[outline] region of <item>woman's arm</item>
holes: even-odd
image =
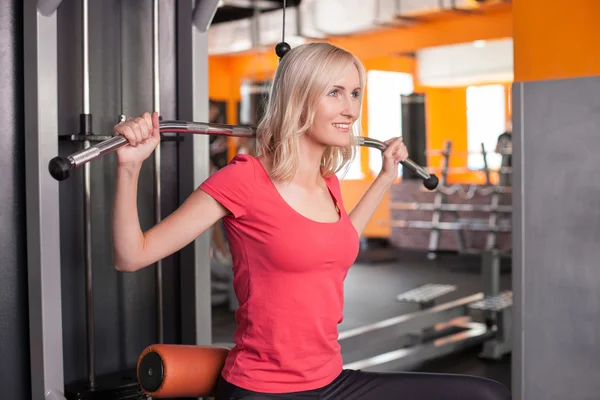
[[[137,200],[138,181],[142,164],[160,143],[159,121],[158,113],[143,113],[140,117],[130,119],[116,125],[114,129],[115,134],[124,136],[128,141],[129,146],[123,146],[117,150],[116,184],[112,218],[113,265],[117,270],[131,272],[152,264],[161,259],[179,250],[191,242],[219,219],[226,215],[229,211],[212,197],[198,189],[172,214],[144,233],[141,229],[138,215]]]
[[[390,187],[392,182],[387,179],[378,176],[370,186],[361,199],[351,212],[350,211],[349,217],[359,236],[361,236],[364,230],[384,196]]]
[[[387,147],[383,154],[382,170],[356,206],[349,215],[350,219],[356,230],[360,237],[364,230],[384,196],[398,175],[398,163],[408,157],[408,152],[401,137],[386,141]]]
[[[218,220],[228,214],[228,210],[213,198],[199,189],[193,192],[176,211],[144,233],[140,227],[137,205],[137,187],[141,164],[137,165],[117,166],[116,181],[116,188],[112,220],[113,254],[114,267],[118,270],[124,272],[133,272],[149,265],[176,252],[190,243]]]

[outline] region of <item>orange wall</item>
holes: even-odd
[[[426,102],[427,144],[427,150],[441,150],[445,148],[445,142],[451,139],[453,152],[465,152],[467,149],[467,143],[466,88],[461,87],[457,88],[425,88]],[[431,155],[428,158],[428,167],[435,168],[441,167],[443,161],[441,156]],[[462,167],[466,165],[464,158],[451,156],[449,166],[452,167]],[[436,175],[440,176],[441,172],[436,170]]]
[[[557,1],[537,0],[523,0],[513,2],[514,48],[514,63],[515,81],[519,82],[537,80],[574,78],[600,75],[600,57],[598,39],[598,17],[600,13],[600,2],[596,0],[571,0],[567,3]],[[567,28],[566,21],[571,22]]]
[[[329,42],[344,48],[360,57],[368,58],[377,56],[413,52],[428,47],[468,42],[476,40],[490,40],[513,36],[512,28],[513,20],[511,3],[503,4],[483,7],[470,13],[464,12],[449,12],[424,17],[422,21],[417,21],[410,27],[388,29],[357,35],[330,38]],[[521,0],[520,3],[525,3],[530,0]],[[535,3],[539,3],[544,0],[536,0]],[[555,30],[557,35],[562,30]],[[576,0],[580,2],[586,0]]]

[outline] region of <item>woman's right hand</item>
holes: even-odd
[[[160,143],[160,135],[158,113],[145,113],[136,118],[130,118],[114,126],[114,134],[123,136],[128,140],[129,146],[123,146],[116,150],[119,165],[133,165],[142,164],[145,159],[148,158]]]

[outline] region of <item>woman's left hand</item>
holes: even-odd
[[[379,175],[379,177],[384,179],[391,184],[398,176],[398,163],[407,159],[409,155],[406,146],[404,145],[402,136],[390,139],[385,142],[388,146],[386,150],[383,153],[382,169]]]

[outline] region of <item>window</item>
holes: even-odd
[[[499,169],[501,162],[501,156],[495,153],[498,136],[505,131],[506,126],[505,90],[503,85],[489,85],[485,86],[471,86],[467,88],[466,96],[467,108],[467,137],[469,154],[468,159],[468,169],[479,170],[484,168],[484,161],[481,152],[481,144],[484,144],[487,155],[488,168],[493,169]]]
[[[411,74],[387,71],[369,70],[367,82],[368,88],[367,92],[368,100],[368,136],[374,139],[384,141],[393,137],[402,136],[402,115],[401,96],[413,93],[414,89],[413,79]],[[369,148],[369,168],[375,175],[381,171],[382,161],[380,150]]]
[[[351,163],[342,169],[336,174],[340,180],[359,180],[364,178],[364,174],[362,173],[361,164],[361,155],[360,148],[357,147],[355,150],[355,156]],[[356,122],[359,123],[359,121]]]

